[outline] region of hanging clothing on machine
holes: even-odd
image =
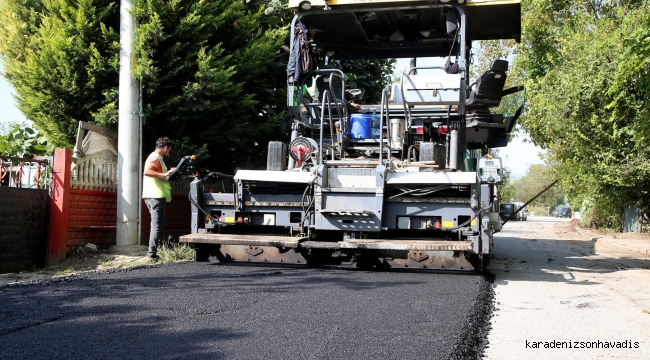
[[[294,82],[301,82],[309,76],[316,67],[316,63],[313,54],[309,37],[309,32],[306,26],[301,23],[297,23],[294,29],[295,36],[287,68],[288,77],[293,77]],[[309,86],[312,84],[310,80],[305,83]]]

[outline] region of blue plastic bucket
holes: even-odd
[[[371,135],[373,139],[379,139],[380,137],[381,122],[381,118],[379,114],[378,116],[374,110],[373,113],[371,117]]]
[[[351,114],[351,128],[350,130],[351,134],[351,138],[356,139],[367,139],[371,138],[371,114]]]

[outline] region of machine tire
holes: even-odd
[[[486,272],[491,258],[490,254],[481,254],[483,255],[479,255],[480,261],[480,271],[482,272]]]
[[[197,262],[205,262],[209,261],[210,254],[208,246],[201,244],[196,244],[194,247],[195,252],[194,253],[194,261]]]
[[[379,260],[371,255],[365,254],[358,254],[355,258],[355,263],[357,268],[361,270],[374,270],[378,268],[381,264]]]
[[[473,266],[474,267],[474,271],[479,272],[486,272],[488,267],[491,256],[491,254],[472,254],[470,258],[468,259]]]

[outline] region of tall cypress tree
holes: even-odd
[[[178,141],[177,154],[193,152],[210,153],[210,158],[203,165],[215,170],[230,171],[240,165],[257,166],[265,161],[266,145],[269,140],[288,140],[291,122],[286,111],[286,65],[288,57],[288,28],[292,15],[284,0],[223,0],[210,2],[205,0],[137,0],[133,9],[138,25],[134,50],[138,57],[134,75],[143,82],[144,145],[149,148],[159,136],[167,136]],[[88,121],[116,130],[118,118],[119,25],[119,3],[108,0],[0,0],[0,58],[5,67],[5,77],[15,86],[19,108],[55,146],[73,148],[78,121]],[[349,80],[366,89],[368,97],[378,97],[387,78],[390,61],[352,64],[350,70],[361,70]]]
[[[236,164],[248,162],[265,144],[261,141],[274,132],[277,137],[284,117],[284,55],[279,52],[287,34],[286,26],[265,21],[261,0],[246,4],[238,0],[226,0],[214,2],[191,0],[154,1],[138,0],[135,7],[135,15],[139,24],[135,49],[139,57],[134,76],[142,80],[145,122],[144,131],[145,144],[152,144],[157,137],[165,135],[185,142],[191,149],[207,143],[207,149],[213,153],[212,165],[230,167]],[[0,57],[5,67],[4,75],[15,88],[19,108],[53,144],[69,148],[73,147],[78,121],[90,121],[113,129],[117,129],[119,50],[119,6],[114,2],[103,0],[0,0]]]
[[[0,0],[0,53],[5,69],[5,77],[15,88],[19,108],[55,146],[71,147],[74,142],[78,121],[93,121],[93,112],[109,102],[102,92],[117,87],[117,56],[119,48],[119,37],[116,31],[119,19],[118,6],[106,0],[79,0],[74,3],[63,0]]]

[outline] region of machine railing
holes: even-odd
[[[319,163],[323,164],[324,134],[324,127],[323,125],[325,117],[325,106],[327,106],[328,112],[328,117],[330,125],[330,132],[332,144],[332,159],[330,160],[335,160],[335,156],[334,151],[335,148],[334,143],[334,136],[333,134],[334,130],[332,118],[331,101],[329,90],[325,90],[323,94],[323,101],[321,109],[321,123],[320,130],[319,149],[320,147],[319,156]]]
[[[328,89],[323,92],[322,96],[320,120],[320,131],[319,148],[320,146],[319,157],[320,163],[323,163],[324,131],[323,129],[325,121],[329,121],[330,136],[332,144],[331,145],[332,151],[331,160],[335,160],[335,152],[336,148],[335,143],[335,131],[332,108],[332,103],[334,104],[337,116],[340,122],[342,136],[344,136],[344,131],[342,130],[347,128],[347,111],[345,107],[345,79],[342,71],[337,69],[324,69],[317,72],[330,72]],[[335,94],[333,82],[334,76],[340,78],[341,82],[341,94],[344,96],[340,103]],[[341,154],[344,151],[343,146],[344,141],[340,139],[339,143],[341,147]],[[327,120],[325,113],[327,107]]]
[[[380,123],[379,127],[380,137],[379,147],[380,145],[379,158],[379,163],[383,165],[383,161],[384,143],[383,139],[384,130],[383,132],[384,124],[384,110],[386,111],[385,116],[386,120],[388,145],[388,159],[390,159],[391,149],[390,143],[391,135],[390,120],[388,102],[388,89],[384,88],[382,91],[381,105],[380,112]]]
[[[28,159],[4,156],[0,156],[0,186],[5,187],[25,188],[34,189],[51,189],[52,169],[50,161],[43,159]]]

